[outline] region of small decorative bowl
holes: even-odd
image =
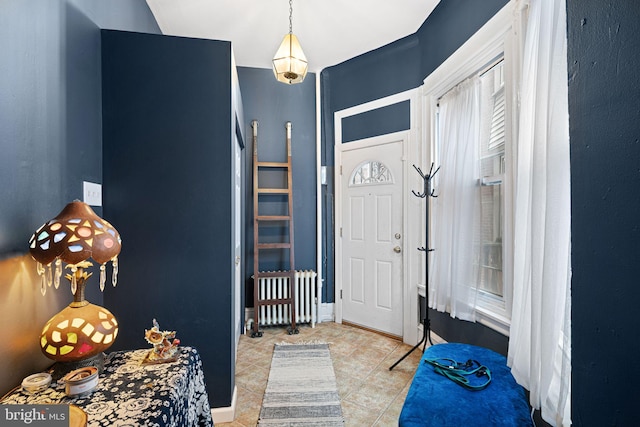
[[[62,378],[65,384],[65,393],[70,397],[86,396],[91,393],[98,383],[98,370],[95,366],[90,366],[75,370],[70,372]]]
[[[21,385],[24,390],[29,393],[32,394],[38,393],[45,390],[50,386],[52,379],[51,375],[47,373],[37,373],[28,376],[24,378]]]

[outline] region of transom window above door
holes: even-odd
[[[393,183],[393,177],[388,167],[383,163],[376,161],[370,160],[362,163],[356,168],[353,171],[349,182],[349,186],[354,186],[376,184]]]

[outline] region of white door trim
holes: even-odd
[[[420,142],[420,116],[419,89],[413,89],[339,111],[334,113],[335,143],[334,149],[335,181],[335,230],[334,234],[335,246],[334,260],[335,270],[335,321],[342,323],[342,303],[340,296],[342,289],[342,245],[340,233],[342,221],[342,177],[340,170],[343,149],[342,134],[342,120],[348,117],[405,101],[410,103],[410,130],[360,140],[348,143],[349,149],[365,146],[372,146],[387,142],[392,138],[403,140],[403,178],[405,191],[402,197],[403,208],[403,235],[407,237],[402,240],[403,264],[403,341],[411,345],[417,344],[419,337],[419,322],[417,286],[421,281],[419,274],[421,269],[420,263],[423,258],[416,249],[424,245],[419,236],[423,235],[423,212],[416,197],[409,198],[411,188],[420,190],[422,185],[417,174],[412,174],[413,164],[424,169],[426,153]]]

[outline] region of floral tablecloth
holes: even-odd
[[[208,427],[213,425],[200,357],[196,349],[189,347],[180,347],[176,362],[157,364],[141,364],[149,350],[117,351],[106,356],[104,372],[100,375],[98,385],[88,397],[70,398],[65,395],[62,381],[37,394],[30,394],[20,389],[6,398],[2,404],[73,404],[84,410],[88,417],[88,427],[111,426],[141,426],[158,427],[171,426],[180,427],[195,426]]]

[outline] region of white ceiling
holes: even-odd
[[[293,0],[293,32],[298,38],[308,59],[310,72],[316,72],[382,46],[416,32],[440,0]],[[289,0],[146,0],[163,34],[190,37],[231,41],[237,65],[258,68],[271,68],[271,60],[285,35],[289,30]]]

